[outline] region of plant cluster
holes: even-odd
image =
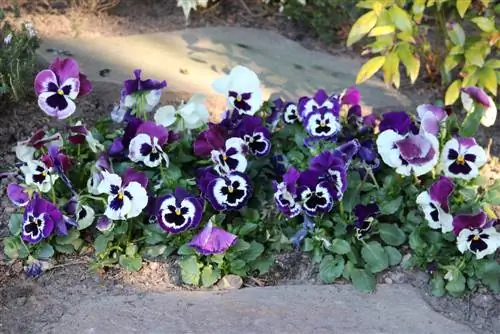
[[[39,46],[39,41],[35,31],[31,23],[24,23],[21,29],[16,29],[7,22],[3,20],[3,13],[0,9],[0,101],[19,101],[26,97],[29,92],[26,88],[32,80],[36,69],[35,51]]]
[[[157,259],[177,255],[183,281],[188,284],[211,286],[225,274],[262,275],[268,271],[278,253],[300,247],[319,265],[319,275],[327,284],[341,278],[352,281],[355,287],[367,293],[375,288],[375,274],[401,263],[404,255],[410,254],[404,264],[431,270],[434,294],[450,293],[458,296],[483,284],[498,292],[500,265],[495,261],[500,239],[491,205],[499,205],[500,185],[478,175],[486,161],[486,152],[472,138],[481,121],[488,125],[497,114],[489,96],[480,88],[468,87],[461,92],[464,106],[471,114],[461,126],[439,106],[421,105],[415,115],[404,112],[388,112],[380,118],[366,113],[360,105],[360,93],[353,87],[339,94],[331,94],[322,89],[297,101],[263,100],[258,75],[246,67],[236,66],[229,73],[213,83],[213,88],[226,97],[228,107],[219,123],[210,122],[203,95],[195,95],[180,106],[158,106],[166,82],[141,78],[141,70],[134,71],[134,77],[124,82],[119,103],[108,118],[90,128],[80,122],[68,124],[66,133],[39,131],[15,147],[18,163],[2,175],[18,179],[7,186],[7,195],[20,210],[10,216],[9,227],[12,235],[4,240],[4,251],[9,259],[24,261],[27,275],[37,275],[50,267],[56,254],[93,254],[92,267],[98,269],[117,266],[133,271],[140,270],[144,258]],[[75,113],[77,100],[93,89],[74,59],[57,59],[35,78],[35,90],[40,108],[49,116],[64,120]]]
[[[370,43],[365,46],[363,54],[373,55],[358,72],[357,83],[365,81],[382,69],[385,82],[398,88],[400,84],[400,64],[404,65],[408,77],[413,84],[422,72],[446,88],[445,105],[452,105],[459,99],[461,87],[477,86],[486,90],[496,97],[500,75],[500,63],[497,58],[500,45],[500,33],[496,25],[496,18],[500,10],[500,6],[489,0],[420,0],[416,1],[396,0],[371,0],[358,2],[357,6],[369,10],[353,24],[347,42],[350,46],[366,37],[370,38]]]

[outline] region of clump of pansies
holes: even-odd
[[[487,155],[472,136],[479,123],[490,127],[496,120],[496,107],[492,99],[477,87],[465,87],[461,93],[466,119],[459,127],[455,115],[442,107],[428,104],[419,106],[414,114],[401,111],[389,111],[379,117],[367,112],[356,87],[350,87],[336,95],[321,89],[294,102],[273,98],[264,102],[258,75],[246,66],[236,66],[229,73],[213,83],[213,88],[225,97],[226,110],[212,111],[222,116],[216,122],[205,105],[205,96],[197,94],[177,105],[162,105],[162,93],[168,82],[143,77],[140,68],[124,84],[110,117],[92,124],[84,124],[81,120],[69,122],[64,131],[40,130],[14,147],[19,162],[0,175],[9,179],[5,193],[20,210],[11,216],[9,226],[12,236],[4,240],[4,251],[9,259],[24,261],[26,276],[36,276],[52,268],[58,254],[93,253],[92,267],[98,269],[119,266],[132,271],[140,270],[143,259],[177,256],[183,282],[195,285],[213,286],[224,274],[251,275],[267,273],[278,251],[304,249],[319,265],[319,276],[328,284],[341,277],[348,279],[361,291],[372,291],[375,287],[375,274],[401,263],[404,254],[410,252],[406,265],[432,269],[432,283],[457,296],[466,289],[463,280],[472,279],[497,291],[499,264],[495,261],[500,243],[496,217],[491,206],[499,204],[500,185],[481,178],[480,170],[488,161]],[[36,76],[34,87],[41,111],[63,121],[77,113],[77,100],[92,92],[92,86],[73,58],[58,59]]]

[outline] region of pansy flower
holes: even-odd
[[[100,216],[102,217],[99,217],[96,223],[96,229],[102,232],[106,232],[112,230],[114,226],[114,221],[105,216]]]
[[[207,185],[206,194],[208,200],[216,211],[224,211],[239,210],[247,203],[252,193],[252,189],[250,181],[246,174],[234,171],[222,176],[220,176],[211,180]]]
[[[15,148],[16,158],[23,162],[27,162],[33,160],[34,154],[35,152],[45,146],[46,148],[52,144],[56,144],[62,147],[63,141],[62,137],[60,133],[56,133],[50,136],[46,136],[46,132],[42,130],[39,130],[30,138],[24,141],[18,142]]]
[[[109,219],[116,220],[122,220],[137,217],[148,204],[148,196],[145,188],[148,181],[147,176],[143,173],[134,171],[133,169],[128,169],[122,179],[119,175],[103,171],[103,179],[98,188],[99,192],[108,195],[107,206],[104,213]]]
[[[358,152],[360,148],[360,143],[357,139],[353,139],[343,143],[335,148],[333,151],[333,156],[342,159],[343,162],[346,170],[350,165],[354,157]]]
[[[123,103],[125,108],[135,109],[139,104],[146,111],[150,111],[160,102],[161,94],[161,90],[167,86],[166,80],[160,81],[152,79],[141,80],[141,69],[134,69],[134,76],[135,78],[124,81],[124,94],[125,98]],[[143,105],[138,101],[144,97],[145,103]]]
[[[211,158],[215,165],[214,169],[221,175],[227,174],[232,171],[244,172],[246,169],[248,163],[244,153],[247,151],[247,146],[244,140],[238,137],[233,137],[226,140],[224,149],[212,150],[211,154]]]
[[[104,146],[93,136],[91,131],[89,131],[85,125],[84,126],[80,120],[74,125],[69,127],[70,134],[68,137],[68,139],[72,144],[79,145],[83,144],[86,141],[89,146],[90,150],[95,153],[97,153],[104,150]]]
[[[325,90],[319,89],[313,97],[305,96],[299,99],[298,107],[298,111],[301,118],[305,120],[310,114],[317,111],[321,109],[325,109],[331,112],[337,118],[339,114],[340,108],[340,103],[338,97],[334,96],[329,97]]]
[[[344,193],[347,188],[347,173],[343,159],[334,155],[334,153],[330,151],[324,151],[312,159],[309,165],[310,169],[318,173],[320,180],[324,180],[328,181],[333,189],[333,197],[336,201],[342,199]]]
[[[157,205],[158,207],[156,214],[157,220],[161,228],[170,233],[179,233],[189,228],[195,228],[201,222],[203,208],[200,199],[190,194],[185,190],[181,188],[176,188],[174,194],[164,196],[158,199]]]
[[[465,214],[455,216],[453,220],[453,230],[455,235],[457,235],[457,244],[458,250],[462,253],[469,251],[475,254],[477,259],[481,259],[486,256],[495,253],[500,246],[500,233],[495,229],[493,221],[487,222],[487,216],[483,211],[471,215]]]
[[[296,169],[292,167],[283,175],[283,181],[280,183],[274,182],[273,184],[275,192],[274,195],[274,199],[277,207],[286,217],[291,218],[296,216],[301,213],[301,206],[297,198],[297,182],[300,176],[300,174]]]
[[[271,113],[265,118],[265,122],[274,132],[274,130],[277,126],[280,120],[283,113],[283,110],[285,103],[281,98],[278,98],[273,100],[270,106]]]
[[[262,94],[260,86],[260,81],[256,73],[246,67],[238,65],[231,70],[229,74],[222,77],[213,82],[212,86],[216,91],[225,95],[229,109],[237,112],[241,114],[254,115],[259,110],[262,105]]]
[[[340,101],[341,105],[345,105],[352,106],[359,105],[361,99],[361,95],[359,91],[356,87],[353,86],[346,89],[341,93],[340,97]]]
[[[302,203],[302,208],[308,215],[313,216],[331,211],[333,205],[334,195],[334,191],[330,182],[326,180],[321,181],[321,174],[315,171],[307,170],[302,172],[298,180],[298,197]]]
[[[381,164],[374,140],[367,139],[360,142],[360,146],[357,155],[361,161],[365,169],[367,168],[375,172],[380,168]]]
[[[225,128],[219,124],[209,123],[208,125],[208,129],[203,131],[199,134],[194,142],[193,146],[194,154],[197,156],[203,157],[210,156],[213,150],[219,150],[223,148],[226,140],[227,132]]]
[[[86,228],[90,226],[94,222],[95,216],[95,212],[93,208],[91,206],[87,205],[78,205],[77,209],[76,210],[76,221],[78,229],[81,230]]]
[[[355,231],[355,235],[358,240],[364,239],[371,231],[374,218],[380,214],[380,209],[376,203],[370,203],[366,205],[362,204],[358,204],[353,208],[353,212],[355,219],[353,226]]]
[[[448,114],[443,108],[428,104],[424,104],[417,107],[417,111],[418,117],[420,121],[420,125],[421,129],[427,133],[437,136],[440,130],[440,124],[447,120]]]
[[[111,156],[119,156],[123,154],[129,147],[131,140],[136,136],[138,129],[142,124],[143,122],[140,118],[133,116],[128,118],[126,123],[123,136],[116,137],[108,149],[108,154]]]
[[[61,212],[50,202],[40,197],[40,194],[35,194],[33,198],[27,206],[23,216],[23,222],[21,230],[21,236],[23,240],[31,244],[35,244],[51,235],[55,227],[60,224],[63,219]]]
[[[230,233],[226,231],[221,228],[214,226],[211,220],[207,223],[207,225],[187,244],[193,248],[199,253],[203,255],[219,254],[223,253],[233,245],[237,242],[237,236]]]
[[[169,133],[167,129],[161,125],[157,125],[153,122],[145,122],[140,125],[134,138],[130,141],[129,148],[129,158],[135,162],[141,162],[148,167],[156,167],[163,163],[168,167],[169,161],[168,157],[161,147],[167,143]]]
[[[78,96],[82,96],[90,92],[92,88],[86,77],[80,74],[79,66],[74,59],[68,58],[63,60],[56,58],[49,68],[38,73],[35,79],[35,91],[38,96],[38,104],[43,111],[50,116],[53,116],[59,119],[65,119],[74,113],[76,109],[74,101]]]
[[[350,107],[347,113],[347,122],[350,127],[349,128],[353,130],[358,135],[363,135],[372,132],[376,124],[376,116],[373,114],[369,114],[363,115],[361,105],[354,105]],[[355,136],[351,133],[345,134],[342,135],[349,137],[350,136]]]
[[[474,138],[451,138],[444,146],[441,156],[441,167],[445,176],[469,180],[475,177],[479,174],[479,168],[483,166],[486,163],[487,159],[485,151],[477,144]]]
[[[434,229],[441,229],[444,234],[453,230],[452,224],[453,218],[449,211],[449,206],[448,199],[454,189],[454,183],[448,177],[441,177],[440,179],[432,184],[428,191],[423,192],[417,197],[416,202],[420,207],[424,214],[429,226]]]
[[[201,127],[208,123],[209,117],[209,113],[207,108],[205,105],[205,96],[201,94],[195,94],[190,98],[188,102],[179,106],[177,111],[174,106],[169,105],[158,108],[154,115],[154,119],[156,123],[165,127],[168,127],[176,124],[176,129],[180,131],[187,129],[196,129]]]
[[[473,112],[475,107],[479,107],[484,109],[483,115],[480,123],[486,127],[490,127],[495,123],[497,114],[497,108],[494,100],[479,87],[464,87],[461,91],[461,98],[462,104],[464,108],[468,113]]]
[[[236,134],[244,140],[248,148],[248,150],[252,155],[260,157],[264,156],[268,154],[271,148],[271,143],[270,139],[271,135],[269,129],[262,125],[262,118],[255,116],[245,116],[241,121],[237,129],[236,130]]]
[[[52,168],[42,161],[38,160],[31,160],[25,165],[20,167],[21,171],[25,176],[25,183],[29,186],[34,186],[40,191],[45,193],[50,191],[52,187],[56,181],[59,177],[54,168]]]
[[[431,171],[438,162],[439,152],[439,142],[436,136],[426,132],[415,133],[415,127],[409,116],[404,112],[388,112],[383,115],[383,119],[379,127],[381,132],[378,136],[376,141],[378,151],[383,161],[389,166],[395,169],[397,173],[408,176],[413,173],[417,176],[423,175]]]
[[[66,174],[70,170],[71,164],[70,159],[66,154],[62,153],[59,146],[55,144],[51,144],[48,149],[48,153],[40,158],[49,168],[53,168],[70,191],[74,192],[71,182]]]
[[[30,198],[29,189],[22,186],[18,184],[12,183],[7,186],[7,195],[12,202],[16,205],[22,207],[26,206],[29,202]]]
[[[99,195],[98,187],[103,179],[102,172],[105,171],[112,172],[111,164],[107,153],[103,151],[100,155],[93,167],[92,165],[91,175],[87,182],[87,188],[88,192],[94,195]]]
[[[338,120],[338,116],[337,116],[329,109],[323,107],[307,114],[307,115],[304,119],[304,126],[307,132],[311,137],[316,138],[323,138],[323,139],[335,137],[340,131],[342,127]]]

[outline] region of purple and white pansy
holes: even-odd
[[[23,162],[27,162],[33,160],[35,152],[43,147],[48,147],[52,144],[56,144],[61,147],[63,143],[62,137],[60,133],[56,133],[52,135],[47,136],[45,131],[40,130],[35,133],[28,139],[24,141],[18,142],[15,148],[16,158]]]
[[[301,118],[305,120],[310,114],[317,111],[321,109],[325,109],[330,111],[334,113],[334,115],[338,116],[340,109],[340,105],[339,98],[333,95],[331,96],[328,95],[325,90],[319,89],[313,97],[305,96],[300,98],[298,104],[298,111]]]
[[[12,202],[13,203],[17,206],[23,207],[27,205],[29,203],[30,199],[30,189],[14,183],[12,183],[7,186],[7,195]]]
[[[333,207],[335,192],[330,182],[321,178],[321,174],[315,171],[307,170],[302,172],[298,180],[298,197],[302,203],[302,207],[305,213],[311,216],[315,216],[319,214],[329,212]]]
[[[296,169],[292,167],[283,175],[283,181],[279,183],[275,182],[273,184],[275,192],[274,194],[274,198],[277,208],[288,218],[292,218],[300,214],[302,210],[301,205],[297,198],[297,182],[301,174]]]
[[[241,121],[235,132],[240,137],[244,140],[249,151],[252,155],[260,157],[267,155],[270,151],[271,147],[271,143],[270,139],[271,135],[269,129],[262,125],[262,118],[255,116],[245,116]]]
[[[29,186],[33,186],[41,192],[46,193],[50,191],[52,187],[59,177],[55,169],[48,165],[44,162],[39,160],[33,160],[26,163],[27,164],[20,167],[20,168],[25,177],[25,183]]]
[[[355,231],[355,235],[358,240],[364,239],[371,231],[374,218],[380,214],[379,206],[375,203],[370,203],[365,205],[363,204],[358,204],[353,208],[353,212],[355,219],[353,226]]]
[[[342,128],[342,126],[338,120],[338,116],[331,110],[324,107],[308,113],[304,120],[304,126],[306,130],[309,135],[314,138],[323,138],[323,139],[335,137],[339,133]]]
[[[240,114],[254,115],[259,110],[262,105],[262,94],[260,86],[260,81],[256,73],[246,67],[238,65],[231,70],[229,74],[218,79],[213,82],[212,87],[218,92],[226,96],[227,104],[230,111],[235,111]]]
[[[168,167],[169,161],[167,154],[163,151],[162,146],[167,143],[169,133],[166,128],[153,122],[143,122],[138,128],[135,137],[130,141],[129,148],[129,158],[134,162],[141,162],[148,167],[156,167],[163,163],[164,165]]]
[[[141,69],[134,69],[134,78],[125,81],[122,96],[124,96],[123,103],[123,107],[134,110],[139,107],[143,111],[150,111],[160,102],[161,94],[161,90],[167,86],[166,80],[161,81],[150,79],[141,80]]]
[[[455,235],[457,235],[457,244],[458,250],[462,253],[468,251],[474,253],[477,259],[481,259],[488,255],[494,254],[499,247],[500,249],[500,234],[494,226],[496,221],[487,221],[487,215],[481,211],[475,214],[464,214],[455,216],[453,222],[453,230]]]
[[[110,220],[122,220],[137,217],[148,204],[148,196],[146,190],[148,179],[144,173],[134,171],[133,169],[128,169],[124,174],[123,178],[116,174],[113,174],[106,171],[102,171],[103,179],[98,187],[99,193],[108,195],[106,209],[104,213]]]
[[[310,163],[310,169],[318,173],[320,180],[324,180],[328,181],[333,189],[333,198],[336,200],[341,200],[345,191],[347,188],[347,172],[344,160],[338,155],[331,151],[324,151],[312,159]]]
[[[464,108],[468,113],[473,112],[477,108],[483,108],[483,115],[481,119],[481,124],[486,127],[490,127],[495,123],[497,115],[497,108],[494,100],[479,87],[464,87],[461,91],[461,98],[462,104]]]
[[[27,206],[23,216],[23,222],[21,230],[21,236],[23,240],[29,243],[34,244],[39,242],[43,239],[48,238],[52,233],[55,227],[61,224],[63,217],[61,213],[54,204],[40,197],[40,194],[35,194],[33,198]]]
[[[292,124],[303,121],[302,120],[302,116],[301,118],[298,108],[296,103],[291,102],[287,102],[283,108],[283,121],[287,124]]]
[[[80,74],[78,63],[73,59],[69,58],[65,59],[56,58],[49,68],[38,73],[35,79],[35,91],[38,97],[38,103],[40,107],[46,114],[60,119],[64,119],[72,115],[77,110],[74,101],[77,97],[82,96],[90,92],[92,87],[84,75]]]
[[[421,130],[438,137],[440,131],[441,125],[446,120],[448,116],[447,112],[443,108],[429,104],[425,104],[417,106],[417,112],[420,123]]]
[[[95,210],[89,205],[81,204],[77,206],[76,214],[76,218],[77,226],[78,230],[82,230],[91,226],[94,221],[95,217]]]
[[[211,159],[215,164],[214,168],[220,175],[224,175],[233,171],[242,172],[246,170],[248,162],[245,154],[248,148],[246,142],[242,139],[238,137],[231,137],[225,141],[225,148],[218,150],[211,150]]]
[[[203,209],[201,199],[190,194],[184,189],[180,188],[176,188],[175,193],[161,197],[157,200],[157,211],[156,213],[157,221],[161,228],[170,233],[179,233],[185,230],[197,227],[201,220]]]
[[[453,229],[453,217],[450,213],[448,200],[455,187],[454,183],[448,178],[444,176],[432,184],[428,191],[425,191],[418,195],[416,201],[420,208],[423,212],[426,220],[430,228],[435,229],[440,229],[444,233],[451,232]]]
[[[485,151],[476,142],[474,138],[451,138],[444,146],[441,156],[440,166],[445,176],[456,178],[460,178],[465,180],[469,180],[476,177],[479,173],[479,169],[486,163],[487,159]]]
[[[80,120],[74,125],[69,127],[70,134],[68,139],[72,144],[79,145],[87,142],[89,147],[92,152],[96,153],[100,152],[104,150],[104,146],[96,139],[94,137],[91,131],[89,131],[85,125],[84,126]]]
[[[407,176],[413,173],[417,176],[423,175],[429,172],[434,168],[438,161],[439,155],[439,142],[436,136],[425,131],[415,132],[416,128],[408,114],[404,112],[388,112],[383,115],[383,119],[379,127],[381,132],[378,136],[376,141],[378,151],[383,161],[389,166],[395,169],[397,173]]]
[[[199,253],[203,255],[208,255],[219,254],[223,253],[233,245],[237,242],[237,236],[226,231],[219,227],[213,226],[212,219],[210,219],[206,226],[187,244],[193,248]]]
[[[206,190],[206,196],[208,200],[216,211],[229,211],[241,209],[248,201],[252,193],[252,189],[250,180],[246,174],[234,171],[225,175],[214,177],[207,183]]]

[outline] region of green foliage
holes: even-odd
[[[445,90],[445,105],[451,105],[458,99],[461,86],[479,86],[496,96],[500,78],[500,65],[496,57],[500,44],[500,33],[495,21],[496,15],[493,1],[449,0],[435,0],[431,1],[419,0],[375,0],[371,1],[359,1],[356,6],[366,10],[352,26],[346,44],[350,46],[365,38],[369,40],[362,53],[372,55],[360,70],[357,77],[357,83],[365,82],[382,68],[385,83],[400,87],[400,64],[401,62],[410,80],[413,84],[420,75],[424,74],[440,81]]]

